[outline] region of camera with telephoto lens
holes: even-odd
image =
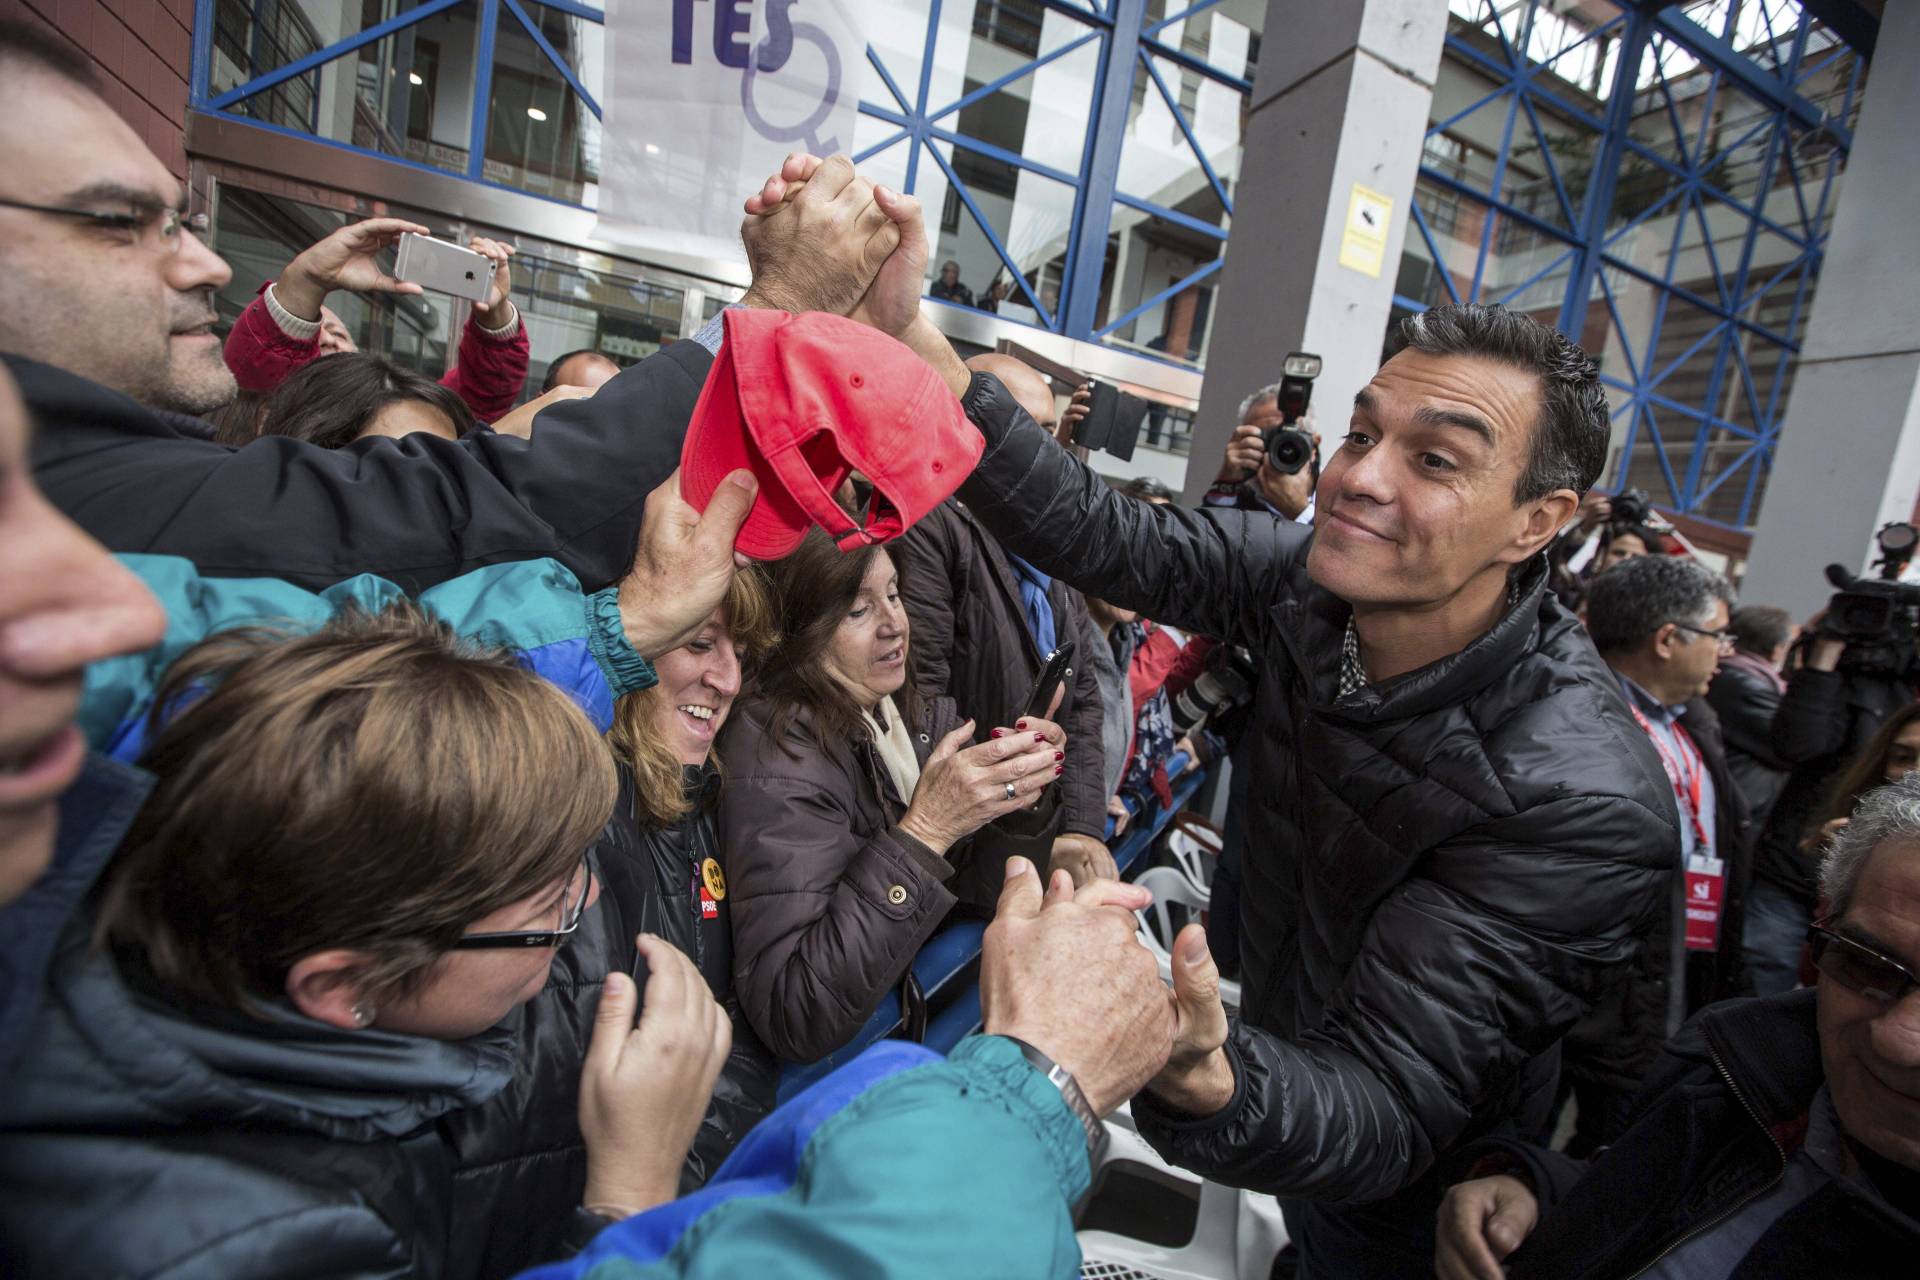
[[[1818,636],[1846,642],[1838,670],[1911,682],[1920,672],[1920,587],[1897,581],[1920,541],[1920,535],[1910,523],[1890,522],[1875,535],[1882,555],[1876,562],[1878,578],[1858,578],[1839,565],[1828,565],[1825,576],[1838,589],[1814,632]]]
[[[1621,491],[1609,500],[1609,523],[1616,526],[1623,525],[1641,526],[1646,524],[1652,513],[1650,495],[1645,489],[1634,488]]]
[[[1268,467],[1281,474],[1295,474],[1307,466],[1314,456],[1314,446],[1311,436],[1293,425],[1304,417],[1310,401],[1313,383],[1322,371],[1322,357],[1308,353],[1295,352],[1287,355],[1283,363],[1283,373],[1277,396],[1277,406],[1282,416],[1282,423],[1263,432]]]
[[[1238,646],[1220,645],[1209,654],[1207,668],[1184,690],[1171,700],[1171,712],[1176,736],[1183,736],[1234,708],[1250,701],[1258,676],[1258,668],[1249,650]]]

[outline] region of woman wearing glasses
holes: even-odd
[[[418,605],[345,610],[307,635],[230,630],[194,646],[169,669],[152,702],[170,713],[137,751],[152,790],[103,873],[88,916],[69,929],[49,965],[48,998],[0,1097],[0,1252],[8,1274],[165,1274],[171,1276],[456,1275],[449,1236],[475,1186],[458,1165],[449,1122],[500,1095],[526,1066],[518,1011],[546,987],[557,951],[591,914],[600,889],[587,855],[613,809],[618,781],[596,727],[569,695],[526,668],[592,671],[569,688],[592,705],[629,688],[597,673],[648,670],[617,638],[618,608],[554,588],[557,565],[500,566],[439,590],[465,589],[472,606],[460,627],[511,643],[516,626],[542,633],[537,649],[483,651]],[[650,938],[644,1017],[626,977],[607,981],[606,1032],[572,1058],[589,1127],[585,1203],[630,1212],[669,1197],[729,1042],[728,1024],[689,960]],[[102,665],[82,721],[113,714],[142,657]],[[297,607],[280,584],[199,582],[201,595],[250,597],[256,610]],[[146,560],[144,577],[164,591],[167,572],[192,574],[183,562]],[[519,1219],[518,1230],[556,1241],[565,1224]],[[183,607],[174,636],[194,625]]]

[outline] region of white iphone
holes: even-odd
[[[484,255],[453,243],[414,233],[404,233],[399,240],[395,276],[399,280],[418,283],[426,289],[480,302],[487,296],[493,278],[494,264]]]

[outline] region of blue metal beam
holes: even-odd
[[[1144,2],[1116,0],[1112,8],[1114,27],[1108,36],[1095,99],[1097,108],[1085,154],[1074,218],[1080,229],[1069,262],[1061,304],[1062,316],[1061,331],[1072,338],[1091,338],[1095,325],[1122,149],[1130,113],[1132,74],[1141,42],[1146,8]]]
[[[486,144],[491,110],[491,87],[499,5],[497,0],[477,0],[480,6],[475,58],[476,69],[471,117],[468,176],[475,179],[483,179]]]
[[[1710,33],[1686,17],[1676,5],[1653,15],[1653,21],[1662,34],[1684,47],[1703,62],[1722,71],[1745,91],[1774,108],[1785,112],[1797,123],[1808,129],[1819,127],[1824,121],[1819,108],[1793,91],[1789,85],[1735,48],[1728,40]],[[1827,121],[1827,126],[1847,149],[1851,146],[1851,133],[1838,123]]]

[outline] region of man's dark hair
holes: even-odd
[[[1515,505],[1535,500],[1563,488],[1584,496],[1604,467],[1610,435],[1608,403],[1594,361],[1560,331],[1494,305],[1439,306],[1403,319],[1389,338],[1387,358],[1411,347],[1432,355],[1469,355],[1494,360],[1534,374],[1542,383],[1542,410],[1534,431],[1528,462],[1515,486]]]
[[[570,351],[555,358],[548,364],[541,388],[542,395],[551,391],[560,384],[558,380],[560,372],[567,363],[579,357],[596,356],[618,365],[616,360],[595,348],[584,348]]]
[[[1745,605],[1732,612],[1728,630],[1738,651],[1770,658],[1774,650],[1789,641],[1794,625],[1793,616],[1788,610],[1777,606]]]
[[[1725,577],[1686,557],[1653,555],[1627,560],[1595,576],[1588,585],[1587,626],[1593,644],[1603,654],[1634,649],[1666,624],[1700,625],[1718,600],[1732,604],[1733,592]]]
[[[1149,476],[1138,476],[1119,486],[1119,491],[1129,497],[1143,501],[1171,500],[1173,496],[1168,486],[1154,478]]]
[[[455,392],[425,375],[368,353],[344,353],[317,358],[285,379],[268,400],[259,434],[291,436],[330,449],[342,448],[357,439],[380,410],[397,401],[419,400],[445,413],[458,435],[464,437],[477,426],[471,411]]]
[[[1619,537],[1632,537],[1639,540],[1649,555],[1663,555],[1667,553],[1667,542],[1661,535],[1645,525],[1619,523],[1608,526],[1601,548],[1602,553]]]
[[[92,66],[80,50],[44,26],[15,19],[0,19],[0,66],[21,62],[66,79],[97,93],[99,82]]]

